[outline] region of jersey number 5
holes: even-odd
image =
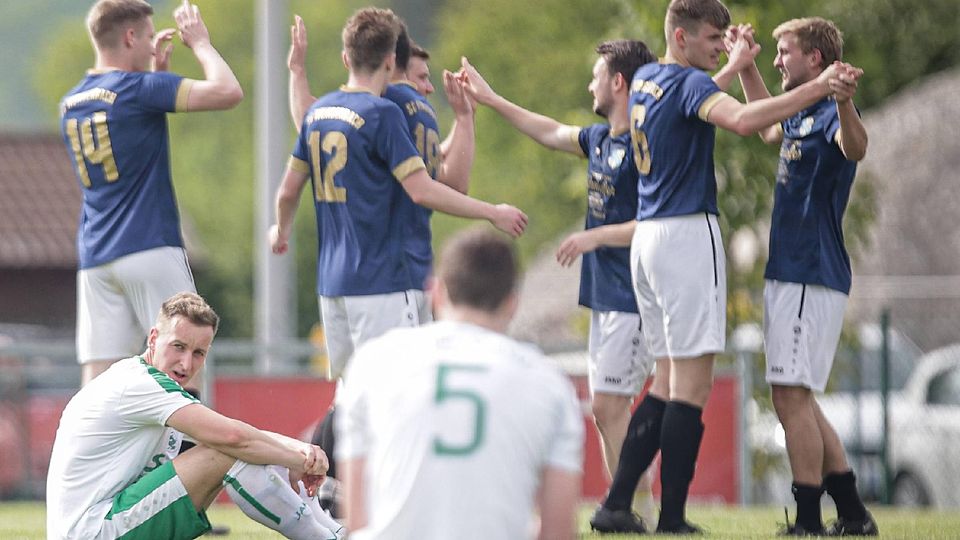
[[[640,174],[649,175],[651,168],[651,158],[648,139],[646,134],[642,129],[646,114],[646,107],[643,105],[635,105],[631,110],[630,121],[631,119],[631,137],[634,153],[635,163]]]
[[[339,187],[334,184],[334,177],[346,166],[348,154],[347,139],[343,133],[336,131],[332,131],[326,134],[321,143],[319,131],[311,131],[309,141],[314,175],[320,170],[320,176],[315,183],[315,197],[318,202],[345,203],[347,195],[345,187]],[[330,155],[325,166],[321,168],[320,155],[321,151]]]
[[[102,166],[106,182],[113,182],[120,178],[112,151],[112,147],[107,124],[106,112],[98,111],[90,117],[78,119],[72,118],[67,120],[65,131],[69,139],[78,174],[83,185],[88,188],[92,187],[86,162]],[[96,135],[94,139],[94,126]]]
[[[460,407],[469,407],[473,413],[473,423],[472,434],[468,442],[463,444],[451,443],[439,436],[435,436],[433,443],[434,452],[438,455],[455,456],[462,456],[470,454],[476,450],[483,442],[485,429],[486,403],[482,396],[470,388],[451,388],[447,377],[456,372],[475,373],[487,371],[485,367],[477,365],[456,365],[442,364],[438,367],[436,387],[435,402],[438,406],[447,405],[451,406],[458,402],[464,402]],[[457,422],[457,426],[467,425],[463,422]]]

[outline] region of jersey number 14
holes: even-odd
[[[117,166],[113,155],[111,142],[107,124],[106,112],[100,110],[85,118],[72,118],[67,120],[65,130],[70,143],[78,174],[83,185],[89,189],[92,185],[86,163],[102,166],[104,178],[108,182],[115,182],[119,177]]]

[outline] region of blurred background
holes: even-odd
[[[845,34],[844,59],[866,70],[856,98],[871,140],[845,217],[845,234],[855,273],[844,334],[824,408],[846,440],[862,482],[873,499],[912,504],[959,506],[958,496],[946,487],[960,483],[960,464],[952,451],[960,441],[960,352],[948,346],[960,341],[960,232],[956,226],[960,161],[960,0],[886,0],[830,1],[728,0],[734,22],[752,22],[763,47],[758,63],[770,90],[780,91],[771,30],[788,18],[817,15],[833,20]],[[340,30],[347,17],[366,2],[340,1],[197,0],[215,45],[239,77],[247,98],[233,111],[169,116],[173,173],[197,287],[223,317],[205,399],[227,413],[274,423],[279,405],[247,404],[241,396],[250,380],[277,382],[276,392],[291,391],[318,402],[316,411],[277,429],[299,436],[320,414],[333,389],[320,380],[324,361],[315,290],[316,233],[310,200],[305,198],[299,211],[295,247],[283,272],[277,316],[284,319],[283,340],[271,342],[276,362],[265,363],[262,336],[258,342],[256,275],[265,229],[258,223],[257,209],[273,203],[259,189],[261,134],[269,133],[273,177],[278,180],[296,134],[287,116],[285,58],[293,12],[304,16],[309,35],[308,72],[315,96],[333,90],[347,79],[340,58]],[[0,5],[0,307],[0,497],[39,497],[59,412],[80,379],[74,355],[76,226],[81,193],[59,135],[57,102],[94,63],[83,20],[91,2],[37,0]],[[662,23],[668,0],[544,0],[534,3],[505,0],[397,0],[378,2],[404,16],[412,37],[430,51],[434,85],[440,88],[440,71],[458,69],[460,56],[467,56],[499,93],[522,106],[576,126],[596,122],[587,87],[598,41],[617,38],[643,39],[658,55],[664,53]],[[772,502],[789,497],[782,432],[770,410],[759,334],[764,269],[777,149],[721,131],[715,153],[723,235],[727,245],[729,349],[717,380],[729,385],[730,396],[711,400],[714,417],[730,421],[713,432],[717,455],[733,452],[714,484],[735,483],[731,493],[699,492],[704,499],[734,502]],[[561,269],[552,256],[562,236],[582,227],[585,204],[584,162],[543,148],[513,130],[493,112],[477,112],[477,154],[469,192],[480,199],[517,205],[531,217],[528,233],[517,242],[528,274],[513,334],[554,354],[585,391],[587,309],[576,307],[579,268]],[[266,72],[274,80],[273,131],[267,131],[258,104]],[[170,69],[189,77],[202,76],[191,52],[178,42]],[[435,248],[467,221],[437,215],[433,220]],[[153,1],[156,29],[172,26],[173,1]],[[265,57],[256,52],[265,17],[276,46]],[[430,97],[446,129],[453,118],[441,94]],[[597,482],[585,486],[586,496],[603,490],[603,474],[589,469]],[[729,92],[742,97],[736,83]]]

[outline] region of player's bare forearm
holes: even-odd
[[[300,198],[308,177],[306,173],[292,169],[289,165],[278,190],[276,204],[276,223],[268,233],[272,251],[276,254],[284,254],[288,249],[288,244]]]
[[[547,467],[543,473],[538,495],[538,502],[540,509],[540,530],[538,536],[538,540],[571,540],[576,538],[576,510],[581,478],[581,474],[577,472],[572,472],[553,467]]]
[[[289,103],[291,116],[295,128],[298,132],[308,109],[316,99],[310,91],[308,78],[305,71],[301,70],[290,70],[288,90]]]
[[[475,134],[473,118],[470,114],[468,117],[455,120],[448,138],[449,143],[445,149],[441,144],[442,163],[437,178],[446,185],[461,193],[466,194],[469,188],[470,175],[475,155]]]
[[[550,117],[525,109],[501,96],[497,95],[490,101],[489,106],[497,112],[515,128],[535,141],[548,148],[575,154],[582,157],[583,153],[575,137],[580,128],[563,124]]]
[[[755,63],[739,72],[741,85],[748,103],[764,99],[769,99],[771,95],[766,87],[761,75]],[[759,134],[762,140],[768,144],[779,144],[782,139],[782,130],[776,124],[760,130]]]
[[[514,237],[520,236],[526,228],[527,218],[520,210],[508,205],[495,205],[469,197],[441,183],[433,181],[424,170],[420,169],[404,178],[401,185],[416,204],[447,214],[470,219],[485,219],[502,231]]]
[[[849,160],[856,161],[862,160],[866,153],[868,142],[868,136],[860,117],[851,99],[836,103],[840,122],[840,128],[838,133],[839,143],[844,156]]]
[[[187,102],[187,110],[195,111],[204,110],[222,110],[231,108],[239,104],[243,97],[243,91],[233,71],[219,53],[208,40],[193,44],[192,50],[204,73],[204,80],[197,81],[192,85]]]
[[[582,254],[594,251],[600,247],[628,247],[631,242],[636,224],[634,220],[622,223],[605,225],[588,229],[572,234],[563,240],[557,250],[556,259],[561,266],[568,267]]]

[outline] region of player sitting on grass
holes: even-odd
[[[78,392],[65,407],[57,432],[47,479],[47,538],[52,539],[193,539],[211,529],[204,512],[223,488],[246,515],[291,539],[338,539],[346,530],[321,511],[312,496],[328,468],[328,459],[319,447],[256,428],[212,411],[183,390],[183,386],[203,365],[219,323],[219,317],[203,299],[194,293],[179,293],[164,302],[154,327],[149,332],[145,353],[118,362]],[[198,446],[177,456],[183,433],[198,441]]]

